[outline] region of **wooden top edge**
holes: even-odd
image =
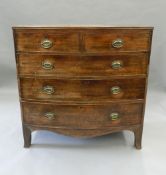
[[[23,26],[19,25],[21,26],[17,25],[19,26],[13,26],[12,28],[13,30],[18,29],[142,29],[153,30],[154,28],[155,27],[147,26],[112,26],[96,25],[77,25],[79,26],[75,25],[68,25],[64,26],[66,25],[60,26],[32,26],[34,25],[30,26]]]

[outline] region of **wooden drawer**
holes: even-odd
[[[120,99],[126,100],[127,99],[142,99],[144,98],[145,78],[130,78],[126,79],[122,78],[120,79],[102,80],[78,80],[70,79],[72,80],[66,79],[46,79],[26,78],[20,78],[21,96],[25,99],[48,100],[54,100],[58,101],[59,100],[73,100],[84,101],[88,100],[93,101],[97,100],[101,101],[105,101]]]
[[[139,54],[120,54],[105,56],[78,56],[72,55],[68,56],[47,55],[25,54],[21,54],[17,56],[19,66],[19,70],[18,70],[20,75],[45,76],[68,77],[95,77],[100,76],[105,77],[105,76],[109,77],[115,75],[119,76],[123,75],[145,75],[147,72],[147,66],[149,61],[148,56],[148,54],[141,53]]]
[[[66,52],[70,53],[79,51],[79,36],[77,32],[70,32],[58,30],[33,30],[27,29],[29,30],[22,29],[24,30],[16,30],[15,33],[15,43],[16,51],[24,52],[56,52],[61,53]],[[46,47],[48,48],[43,48]]]
[[[116,103],[104,105],[63,105],[47,103],[48,104],[30,103],[24,102],[22,103],[23,113],[23,118],[24,122],[28,124],[48,126],[58,126],[78,129],[76,128],[86,129],[103,128],[115,126],[120,126],[140,124],[142,117],[143,104],[139,103],[126,104],[122,104]]]
[[[133,30],[127,29],[113,29],[112,27],[112,29],[104,31],[96,30],[97,31],[93,30],[92,32],[87,32],[85,35],[85,48],[86,52],[91,53],[110,52],[120,52],[133,51],[137,52],[142,51],[150,51],[151,37],[151,30],[142,29],[131,29]]]

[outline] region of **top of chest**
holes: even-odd
[[[36,52],[63,53],[93,53],[97,54],[99,53],[103,53],[124,52],[149,52],[151,45],[151,40],[153,28],[151,27],[13,27],[13,31],[15,40],[15,44],[16,52]]]

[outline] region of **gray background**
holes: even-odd
[[[15,79],[15,66],[14,53],[12,32],[11,27],[17,25],[72,25],[70,24],[79,25],[99,25],[122,26],[155,26],[153,40],[151,61],[150,74],[150,81],[154,84],[159,84],[161,88],[166,85],[165,72],[165,67],[166,61],[165,57],[166,53],[166,35],[165,31],[166,31],[165,13],[166,3],[164,0],[0,0],[0,58],[0,72],[1,84],[3,85],[5,75],[10,79]]]
[[[166,22],[165,18],[166,0],[0,0],[0,116],[0,175],[68,175],[108,175],[113,174],[120,175],[124,174],[131,175],[166,175],[166,126],[166,96],[165,89],[166,83],[165,74],[166,70],[165,66],[166,44]],[[145,116],[143,139],[143,149],[139,151],[133,147],[134,138],[132,133],[127,131],[116,133],[101,137],[90,139],[77,139],[56,134],[46,131],[32,133],[32,145],[30,149],[24,149],[21,124],[20,110],[17,85],[13,41],[12,31],[11,27],[17,25],[99,25],[122,26],[153,26],[155,27],[153,40],[148,95]]]

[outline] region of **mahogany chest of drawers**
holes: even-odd
[[[18,79],[22,119],[24,142],[25,147],[31,146],[31,135],[32,131],[41,129],[53,131],[65,135],[80,137],[91,137],[103,135],[124,130],[128,130],[133,132],[135,137],[135,148],[140,149],[141,145],[147,86],[148,70],[150,56],[153,27],[13,27],[14,40]]]

